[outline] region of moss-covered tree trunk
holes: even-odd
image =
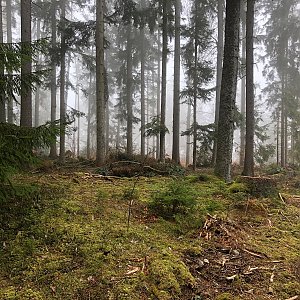
[[[224,55],[220,101],[220,106],[219,119],[217,131],[217,148],[216,165],[214,171],[216,175],[221,177],[227,181],[231,181],[231,168],[233,144],[234,120],[235,100],[236,96],[239,48],[240,0],[227,0],[226,5],[225,41],[224,46]]]

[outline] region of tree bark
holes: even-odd
[[[280,148],[280,159],[281,167],[283,167],[284,168],[286,164],[285,163],[285,122],[285,83],[284,85],[285,80],[285,76],[286,75],[282,74],[282,85],[281,90],[282,88],[281,105],[281,119],[280,123],[281,123],[280,135],[281,139]]]
[[[56,105],[57,99],[56,101],[57,96],[56,93],[57,93],[56,72],[56,64],[54,60],[51,63],[51,80],[50,84],[51,98],[51,122],[54,122],[56,119]],[[55,49],[56,45],[56,40],[57,36],[56,31],[56,0],[52,0],[51,7],[51,45],[52,49]],[[50,145],[50,157],[52,158],[56,158],[57,156],[57,145],[56,141]]]
[[[222,71],[224,40],[224,7],[225,5],[224,0],[218,0],[218,32],[217,53],[217,67],[216,86],[216,90],[215,111],[215,128],[217,128],[219,120],[220,100],[221,83],[222,77]],[[214,141],[213,150],[212,165],[215,165],[216,161],[217,145],[216,137],[215,136]]]
[[[64,34],[65,27],[65,23],[66,5],[65,0],[61,0],[61,47],[60,70],[60,152],[59,159],[60,163],[64,164],[65,162],[65,139],[66,107],[65,97],[66,83],[65,85],[66,77],[66,66],[65,57],[66,53],[65,32]]]
[[[97,166],[103,165],[105,161],[105,89],[104,66],[104,0],[97,0],[96,5],[96,89],[97,123],[97,141],[96,162]]]
[[[163,13],[162,36],[163,42],[162,57],[162,66],[161,99],[161,106],[160,125],[161,129],[160,134],[160,145],[159,158],[161,162],[165,162],[165,133],[166,135],[165,129],[166,107],[166,91],[167,75],[167,66],[168,44],[168,34],[167,25],[168,27],[167,20],[167,1],[163,1]]]
[[[254,109],[254,75],[253,71],[254,61],[253,37],[254,23],[254,14],[255,0],[247,0],[247,5],[246,28],[246,136],[245,155],[243,175],[250,176],[254,176],[254,132],[255,128]]]
[[[220,109],[217,133],[217,158],[214,171],[216,175],[221,177],[226,181],[231,181],[231,168],[233,144],[234,120],[235,100],[236,96],[239,48],[240,0],[227,0],[226,5],[225,39],[224,50],[224,55],[220,101]]]
[[[7,43],[12,43],[12,4],[12,0],[6,0],[6,16],[7,34]],[[13,111],[13,101],[12,97],[9,97],[7,100],[7,119],[8,123],[13,124],[14,120]]]
[[[0,122],[6,122],[6,109],[5,100],[5,96],[6,95],[2,94],[0,96]],[[3,16],[2,1],[0,1],[0,44],[3,44],[4,40],[3,35]],[[4,76],[4,66],[1,62],[0,67],[0,76]]]
[[[187,135],[186,140],[186,167],[189,166],[190,162],[190,160],[191,140],[190,135]],[[187,124],[186,129],[189,130],[191,125],[191,105],[192,104],[188,103],[187,116]]]
[[[145,39],[144,27],[143,26],[140,30],[141,44],[141,154],[142,160],[145,156],[145,43],[144,39]]]
[[[196,170],[197,162],[197,93],[198,79],[197,75],[198,61],[198,41],[197,36],[199,28],[197,23],[195,24],[194,41],[194,63],[193,94],[193,168],[194,172]],[[198,5],[195,1],[195,3],[196,15],[198,12]]]
[[[21,80],[23,80],[27,77],[32,73],[32,69],[31,46],[31,0],[21,0],[21,33],[22,51],[26,54],[26,58],[22,58],[21,69]],[[26,127],[32,127],[32,93],[31,88],[25,88],[22,84],[21,93],[21,104],[20,121],[20,125]]]
[[[40,103],[40,88],[38,84],[36,87],[35,94],[35,98],[34,102],[35,106],[34,113],[34,125],[35,127],[39,126],[40,112],[39,113]],[[36,31],[36,35],[38,41],[41,37],[41,20],[39,19],[37,19],[36,24],[37,28]],[[38,63],[37,69],[39,69],[40,60],[40,56],[39,54],[37,63]]]
[[[174,86],[173,93],[174,91],[173,98],[173,140],[172,155],[172,159],[175,163],[180,164],[180,34],[180,30],[181,8],[181,0],[175,0],[175,38],[174,61]]]
[[[90,74],[89,77],[89,88],[88,103],[88,107],[87,124],[87,159],[91,159],[91,119],[92,95],[91,91],[92,89],[92,74]]]
[[[132,78],[133,59],[132,56],[132,28],[131,24],[127,24],[127,52],[126,73],[126,97],[127,119],[127,154],[130,156],[134,155],[133,154],[133,110],[132,89],[132,83],[133,85]]]
[[[245,142],[246,128],[246,77],[247,73],[246,75],[244,71],[242,72],[241,87],[241,97],[240,101],[241,105],[241,113],[242,117],[240,131],[240,155],[239,162],[240,166],[244,166],[245,152],[245,146],[246,140]],[[246,19],[245,0],[241,0],[241,5],[242,37],[242,58],[241,56],[242,70],[246,67]]]
[[[156,111],[157,109],[156,114],[159,118],[160,117],[161,111],[161,100],[160,102],[161,96],[161,40],[160,31],[158,27],[157,40],[158,40],[157,45],[158,49],[157,68],[158,68],[157,73],[157,100],[156,107],[157,105]],[[156,138],[156,159],[159,160],[160,158],[159,153],[160,155],[160,138],[159,134]]]

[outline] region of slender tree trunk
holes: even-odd
[[[285,144],[285,152],[284,150],[285,155],[284,162],[285,162],[285,166],[289,165],[288,164],[288,119],[286,113],[285,116],[285,121],[284,119],[285,125],[285,134],[284,132],[285,141],[284,146]]]
[[[96,163],[99,166],[105,163],[105,93],[104,54],[104,0],[97,0],[96,5],[96,92],[97,114],[97,140]]]
[[[242,64],[242,68],[243,72],[242,71],[241,88],[241,112],[242,118],[240,130],[240,158],[239,160],[240,166],[244,166],[245,152],[245,147],[246,139],[245,141],[246,131],[246,75],[244,71],[246,67],[246,20],[245,1],[243,0],[241,2],[241,6],[242,28],[242,56],[241,60]]]
[[[39,114],[40,102],[40,89],[39,85],[36,86],[35,95],[35,101],[34,118],[34,125],[35,127],[39,126],[40,112]],[[36,26],[37,26],[36,33],[37,39],[38,41],[41,37],[41,20],[39,19],[37,19]],[[39,69],[40,57],[39,55],[38,57],[38,65],[37,69]]]
[[[12,43],[12,9],[11,4],[12,6],[12,0],[6,0],[6,15],[7,33],[7,43]],[[13,101],[12,97],[9,97],[7,100],[7,118],[8,123],[12,124],[14,122],[13,111]]]
[[[105,73],[105,150],[106,158],[109,154],[110,148],[110,107],[109,94],[107,74],[108,66],[108,53],[104,53],[105,59],[104,67]],[[104,31],[106,30],[104,26]]]
[[[254,61],[253,37],[254,21],[254,14],[255,0],[247,0],[246,34],[246,134],[245,157],[243,175],[250,176],[254,176],[254,125],[255,121],[254,116],[254,75],[253,71]]]
[[[195,172],[197,165],[197,93],[198,79],[197,75],[198,61],[198,41],[197,36],[199,28],[198,29],[198,24],[196,23],[194,35],[194,65],[193,92],[193,169]],[[199,4],[195,3],[196,13],[198,13],[198,5]]]
[[[180,30],[181,8],[181,0],[176,0],[175,3],[175,40],[174,63],[174,83],[173,106],[173,139],[172,156],[172,160],[176,163],[180,164],[180,34]]]
[[[133,62],[132,53],[132,27],[131,24],[127,25],[127,63],[126,70],[127,68],[126,80],[127,84],[126,85],[126,97],[127,119],[127,154],[130,156],[134,155],[133,154],[133,110],[132,89],[132,71],[133,65],[132,67]]]
[[[280,157],[281,167],[285,167],[285,127],[285,87],[284,83],[285,79],[285,77],[286,76],[282,75],[282,88],[281,107],[281,126],[280,135],[281,139],[280,148],[281,149],[280,153]]]
[[[6,122],[6,109],[5,100],[5,96],[6,95],[2,94],[0,96],[0,122]],[[2,1],[0,1],[0,44],[2,45],[4,41],[3,34],[3,12]],[[0,65],[0,76],[4,76],[4,66],[1,62]]]
[[[165,137],[166,133],[165,130],[166,108],[166,95],[167,73],[167,62],[168,46],[167,15],[167,1],[163,1],[163,13],[162,36],[163,41],[162,58],[162,72],[161,95],[161,110],[160,125],[161,129],[160,134],[160,146],[159,157],[160,161],[165,162]]]
[[[145,156],[145,37],[144,28],[143,26],[140,30],[141,44],[141,156],[143,160]]]
[[[78,58],[77,63],[77,67],[76,65],[77,73],[77,90],[76,92],[77,104],[76,108],[79,112],[80,110],[80,95],[79,80],[79,76],[80,68],[79,64],[80,62]],[[80,116],[78,116],[77,121],[77,149],[76,154],[77,152],[77,157],[81,156],[80,155]]]
[[[64,164],[65,162],[65,130],[66,124],[65,126],[66,120],[66,104],[65,100],[66,86],[65,82],[66,80],[66,64],[65,59],[66,53],[65,32],[64,34],[65,27],[65,23],[66,5],[65,0],[61,0],[61,47],[60,70],[60,153],[59,157],[60,163]]]
[[[224,0],[218,0],[218,32],[217,53],[217,69],[216,84],[216,88],[215,121],[215,128],[217,128],[219,119],[220,97],[221,86],[222,74],[223,52],[224,44],[224,7],[225,5]],[[216,161],[217,146],[216,137],[214,139],[213,151],[212,164],[215,165]]]
[[[195,172],[197,165],[197,97],[194,96],[193,105],[193,169]]]
[[[109,103],[107,100],[105,108],[105,142],[106,152],[105,150],[106,155],[108,155],[110,151],[110,110]]]
[[[279,109],[277,109],[276,115],[277,119],[276,136],[276,159],[278,160],[276,160],[278,167],[279,165],[280,160],[279,155],[279,143],[280,129],[279,131],[280,125],[280,116]]]
[[[56,64],[54,60],[51,63],[51,81],[50,85],[51,95],[51,122],[55,121],[57,117],[56,116],[57,89],[56,76]],[[53,50],[56,46],[56,22],[56,0],[52,0],[51,11],[51,46]],[[57,145],[56,141],[50,145],[50,157],[52,158],[56,158],[57,156]]]
[[[92,86],[92,76],[90,73],[89,78],[89,87],[88,104],[88,108],[87,125],[87,159],[91,159],[91,116],[92,92],[91,94]]]
[[[190,148],[191,140],[190,135],[187,135],[186,140],[186,167],[189,166],[190,162],[190,152],[191,146]],[[192,104],[188,103],[187,116],[187,125],[186,129],[189,130],[191,125],[191,105]]]
[[[221,89],[220,100],[220,106],[219,119],[217,133],[217,158],[214,172],[218,176],[222,177],[225,181],[231,181],[231,168],[233,144],[234,120],[234,115],[237,81],[239,49],[240,0],[227,0],[226,5],[225,41],[224,48],[224,58]]]
[[[158,48],[158,52],[157,57],[158,57],[157,66],[158,70],[157,71],[157,98],[156,96],[157,102],[156,101],[157,109],[156,107],[157,112],[156,113],[159,118],[160,118],[161,110],[161,100],[160,102],[161,94],[161,43],[160,30],[158,29],[157,39],[158,41],[158,45],[157,43]],[[160,155],[160,138],[159,134],[156,138],[156,159],[159,160],[160,158],[159,153]]]
[[[29,77],[32,72],[31,44],[31,0],[21,0],[21,33],[22,51],[26,54],[26,58],[22,58],[21,73],[21,78],[25,79],[25,77]],[[21,97],[21,103],[20,124],[21,126],[32,127],[32,93],[31,88],[26,88],[22,84]]]

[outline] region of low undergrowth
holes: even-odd
[[[33,300],[70,299],[161,299],[284,299],[299,294],[300,258],[300,236],[299,207],[273,199],[253,199],[237,197],[241,187],[231,187],[211,175],[191,175],[177,179],[165,177],[114,178],[109,179],[78,172],[54,174],[22,175],[15,177],[14,182],[18,183],[15,195],[0,204],[0,299],[29,299]],[[253,268],[252,273],[246,272],[248,267]]]

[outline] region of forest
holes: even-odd
[[[300,0],[9,0],[0,0],[0,300],[91,300],[157,299],[162,300],[300,300],[300,15]]]

